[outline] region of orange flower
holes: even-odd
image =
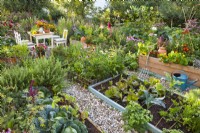
[[[185,28],[187,29],[183,29],[185,30],[181,33],[184,34],[188,34],[189,33],[189,29]]]

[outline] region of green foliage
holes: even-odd
[[[32,77],[31,78],[31,73],[29,72],[29,68],[25,67],[15,66],[10,67],[12,68],[7,68],[3,69],[1,74],[0,77],[0,85],[4,87],[11,88],[13,88],[15,92],[22,90],[25,90],[23,89],[28,88],[30,81]]]
[[[3,0],[3,6],[8,10],[12,12],[23,12],[21,11],[33,12],[33,13],[35,12],[40,13],[38,12],[42,11],[42,7],[49,7],[47,6],[51,4],[50,1],[42,0],[18,0],[14,1],[10,0]],[[33,5],[35,6],[32,6]]]
[[[64,85],[65,70],[62,68],[61,63],[59,61],[52,57],[48,58],[50,59],[43,58],[39,58],[37,59],[32,63],[31,72],[33,76],[33,78],[38,86],[44,86],[48,88],[53,94],[55,94],[60,91],[60,90]]]
[[[125,123],[124,126],[125,131],[131,130],[133,129],[137,131],[143,133],[141,132],[145,132],[146,128],[146,124],[151,121],[153,117],[150,113],[151,112],[147,110],[142,108],[138,103],[134,102],[130,102],[126,107],[126,109],[123,113],[123,116],[122,117]]]
[[[64,66],[66,62],[65,61],[66,58],[68,54],[68,49],[64,48],[65,47],[61,45],[57,47],[53,49],[52,48],[52,53],[55,58],[59,60],[62,64],[62,66]]]
[[[36,17],[29,17],[27,18],[21,19],[19,23],[20,23],[19,31],[23,31],[21,32],[27,31],[25,32],[30,31],[32,30],[30,29],[34,26],[37,19]]]
[[[164,133],[183,133],[183,131],[174,129],[165,129],[164,127],[163,132]]]
[[[75,17],[86,18],[86,15],[89,15],[91,11],[92,12],[94,8],[94,1],[58,1],[62,6],[63,4],[63,7],[68,9],[67,14],[69,16]]]
[[[173,63],[177,64],[186,65],[184,66],[188,65],[188,61],[187,57],[184,57],[186,56],[182,53],[180,53],[172,51],[167,55],[163,54],[164,55],[160,55],[160,60],[165,63]]]
[[[155,104],[163,107],[166,108],[166,107],[163,101],[165,97],[155,98],[156,96],[150,93],[146,90],[145,91],[144,89],[143,94],[140,98],[144,100],[143,102],[147,105],[147,109],[149,109],[151,105],[151,104]]]
[[[200,108],[199,110],[200,104],[200,90],[198,89],[193,89],[195,90],[191,90],[186,94],[186,98],[184,106],[183,115],[182,113],[183,125],[189,126],[188,127],[188,129],[192,131],[196,132],[200,131]]]
[[[20,60],[25,59],[28,57],[29,53],[28,47],[25,45],[14,45],[12,46],[4,46],[0,47],[0,53],[1,57],[5,57],[6,58],[10,57],[14,57]]]
[[[7,87],[1,87],[0,85],[0,91],[1,89],[0,96],[0,122],[1,128],[5,129],[10,128],[16,132],[28,131],[29,130],[33,128],[34,126],[32,123],[33,118],[37,111],[38,110],[40,110],[40,105],[36,106],[35,105],[29,103],[32,103],[30,98],[27,96],[27,92],[24,87],[24,90],[16,90],[15,88]],[[40,97],[38,94],[38,98]]]
[[[16,57],[21,60],[26,60],[24,59],[28,58],[29,52],[29,50],[27,46],[25,45],[15,45],[11,47],[12,55],[12,57]]]
[[[179,99],[179,102],[173,101],[174,107],[170,108],[169,111],[161,111],[160,114],[162,116],[164,116],[167,121],[176,121],[178,126],[180,127],[182,125],[186,126],[188,130],[189,131],[197,133],[200,129],[199,130],[200,113],[199,109],[200,105],[200,101],[199,97],[200,93],[199,89],[193,89],[195,90],[190,90],[187,94],[186,92],[185,98],[183,98]]]
[[[111,85],[107,90],[104,91],[105,95],[118,101],[118,100],[123,102],[126,104],[132,101],[138,101],[139,98],[142,102],[142,103],[146,104],[148,110],[152,105],[154,105],[155,104],[163,107],[164,108],[165,108],[165,104],[163,101],[165,97],[166,91],[165,87],[161,84],[159,80],[154,78],[150,78],[149,82],[143,82],[137,79],[138,78],[134,75],[131,76],[130,75],[127,79],[122,77],[121,77],[118,82],[115,83],[115,85]]]
[[[130,70],[134,70],[138,68],[137,58],[136,54],[133,54],[129,51],[125,56],[124,61],[124,65]]]
[[[71,47],[60,49],[62,48],[58,48],[54,50],[54,56],[59,59],[62,60],[63,66],[63,67],[67,67],[68,74],[72,73],[83,78],[89,80],[87,81],[97,80],[101,80],[112,76],[121,73],[124,69],[123,59],[123,55],[120,49],[113,48],[106,51],[101,50],[97,47],[95,51],[91,51],[91,49],[83,49],[81,44],[78,44],[74,45],[69,46]],[[101,71],[101,73],[98,72]]]
[[[0,48],[1,50],[2,46],[12,46],[16,44],[14,39],[9,37],[0,37]]]
[[[88,132],[86,126],[75,117],[73,117],[71,110],[72,109],[69,105],[68,108],[69,109],[67,109],[63,107],[57,108],[53,108],[50,106],[46,106],[43,111],[38,112],[38,113],[35,117],[35,118],[34,122],[37,129],[41,132],[49,132],[49,131],[57,133],[58,132],[63,132],[69,130],[68,128],[70,127],[74,129],[77,133],[86,133]]]
[[[122,100],[122,92],[121,94],[119,90],[116,86],[112,86],[108,88],[109,89],[105,91],[105,95],[109,97],[110,98],[116,98],[114,97],[118,98],[121,98]]]
[[[72,21],[70,19],[66,19],[62,17],[59,19],[58,18],[58,22],[57,27],[59,35],[61,35],[62,36],[64,28],[65,29],[66,29],[70,30],[72,26]]]

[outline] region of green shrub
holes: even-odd
[[[29,68],[25,67],[15,66],[11,66],[13,67],[3,69],[1,74],[0,77],[0,85],[4,87],[11,88],[15,88],[16,90],[14,91],[23,90],[27,88],[28,88],[31,78],[31,74],[29,72]]]
[[[16,58],[23,60],[27,58],[29,54],[29,50],[27,46],[25,45],[15,45],[11,47],[12,56],[14,57],[18,57]]]
[[[50,59],[43,58],[39,58],[34,61],[31,68],[31,73],[33,74],[33,78],[38,86],[42,86],[46,87],[54,94],[60,91],[60,89],[64,87],[64,83],[65,71],[62,67],[60,62],[53,57],[48,58]]]

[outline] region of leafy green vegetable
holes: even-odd
[[[133,129],[141,133],[144,132],[145,132],[146,128],[146,124],[150,121],[151,121],[153,117],[150,113],[150,111],[142,108],[138,103],[134,102],[131,101],[126,107],[126,110],[123,112],[122,117],[125,123],[124,122],[124,127],[125,131],[131,130]]]

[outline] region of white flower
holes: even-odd
[[[154,31],[158,30],[157,29],[157,27],[152,27],[151,29]]]

